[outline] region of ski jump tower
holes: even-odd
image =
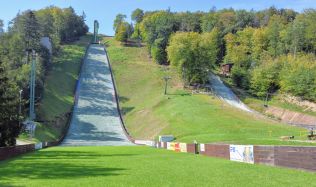
[[[97,20],[95,20],[94,23],[94,33],[93,42],[91,43],[98,44],[99,43],[98,36],[98,34],[99,24]]]

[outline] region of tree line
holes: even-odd
[[[306,9],[300,13],[290,9],[279,9],[271,7],[262,11],[225,9],[219,10],[213,8],[208,12],[173,12],[169,10],[144,12],[141,8],[133,11],[131,17],[133,22],[129,24],[126,20],[126,15],[119,14],[114,21],[115,38],[119,41],[125,42],[130,38],[137,39],[147,44],[148,52],[156,63],[172,65],[178,68],[185,82],[190,83],[207,83],[209,71],[217,72],[220,66],[228,63],[233,64],[230,78],[235,86],[246,90],[255,96],[262,97],[269,93],[280,91],[304,98],[309,100],[316,101],[316,15],[316,9]]]
[[[22,104],[27,106],[29,95],[29,84],[32,55],[31,54],[33,49],[37,53],[36,76],[36,98],[40,99],[44,86],[45,76],[50,67],[50,57],[58,56],[61,44],[77,40],[80,36],[84,35],[88,32],[88,28],[85,22],[85,14],[78,15],[72,7],[62,9],[54,6],[51,6],[46,8],[35,11],[29,10],[23,12],[19,12],[14,19],[9,22],[8,27],[5,32],[3,21],[0,19],[0,146],[15,145],[15,139],[20,132],[21,128],[19,121],[24,120],[18,115],[19,101],[19,91],[22,90]],[[42,37],[49,37],[52,44],[53,54],[49,54],[49,50],[39,44]],[[23,109],[22,114],[26,112],[27,107],[22,107]]]

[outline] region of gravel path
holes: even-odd
[[[209,76],[209,78],[211,85],[212,89],[217,96],[218,97],[226,102],[232,106],[233,106],[242,110],[253,113],[253,111],[246,106],[233,92],[231,89],[226,86],[218,76],[211,73]]]
[[[115,146],[122,145],[133,145],[124,134],[118,112],[115,98],[115,94],[107,57],[103,47],[99,45],[90,45],[83,66],[80,79],[76,91],[76,100],[70,127],[67,135],[62,144],[64,146],[102,146],[111,145]]]

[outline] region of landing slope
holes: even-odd
[[[132,145],[124,134],[118,112],[115,97],[115,93],[107,56],[102,46],[98,45],[90,45],[86,56],[77,87],[76,96],[76,100],[70,127],[67,136],[61,145],[72,146],[81,146],[96,145],[100,146],[105,145]]]
[[[213,90],[217,96],[218,97],[226,102],[232,106],[237,108],[248,112],[252,112],[251,109],[248,108],[233,92],[230,88],[229,88],[221,81],[219,77],[211,73],[209,76],[210,83]]]

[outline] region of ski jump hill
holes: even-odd
[[[129,140],[127,136],[121,120],[116,97],[116,91],[115,89],[110,66],[105,48],[101,45],[96,44],[92,44],[88,47],[82,67],[76,90],[75,102],[70,124],[68,132],[61,145],[64,146],[110,146],[133,145]]]
[[[129,139],[121,118],[118,107],[114,82],[111,69],[106,51],[103,45],[96,44],[91,44],[87,49],[84,61],[81,70],[76,90],[74,107],[68,131],[61,145],[64,146],[109,146],[134,145]],[[252,112],[246,105],[242,103],[232,91],[227,87],[223,83],[217,76],[210,74],[210,81],[213,89],[218,97],[235,107],[248,112]]]

